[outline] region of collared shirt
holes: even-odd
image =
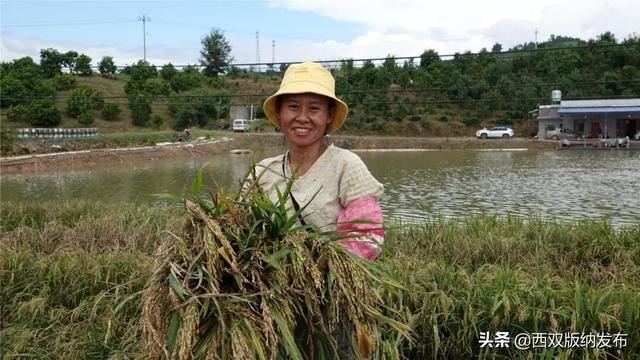
[[[354,200],[370,198],[379,198],[383,192],[383,185],[375,179],[361,159],[353,152],[330,145],[324,152],[313,164],[304,175],[299,177],[294,181],[291,192],[301,207],[308,205],[302,212],[305,222],[313,224],[321,231],[336,231],[337,223],[341,211]],[[258,163],[256,169],[258,183],[268,195],[272,201],[277,202],[278,198],[276,188],[282,192],[286,187],[287,181],[291,179],[292,173],[288,163],[285,164],[283,174],[283,163],[287,154],[264,159]],[[287,205],[293,213],[293,204],[289,198]]]

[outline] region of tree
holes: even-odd
[[[502,50],[502,46],[501,44],[496,42],[492,47],[491,52],[494,53],[500,53]]]
[[[67,100],[67,107],[66,112],[71,117],[77,118],[84,112],[101,109],[104,102],[101,93],[97,90],[85,87],[80,87],[73,90]]]
[[[92,59],[88,56],[84,54],[80,54],[77,58],[75,62],[75,69],[78,73],[79,75],[86,76],[91,75],[92,72],[91,67],[91,63]]]
[[[216,77],[220,73],[224,72],[225,70],[233,60],[230,54],[231,52],[231,47],[225,37],[223,31],[217,28],[214,28],[206,35],[201,39],[202,46],[200,62],[204,67],[204,75]]]
[[[15,141],[16,137],[13,129],[11,129],[4,124],[5,123],[0,123],[0,154],[4,155],[8,154],[13,148]]]
[[[54,76],[53,81],[54,86],[56,90],[61,91],[69,90],[73,89],[76,85],[76,79],[73,75],[67,74],[59,74]]]
[[[47,100],[39,100],[32,103],[29,109],[29,115],[30,121],[32,126],[37,126],[54,127],[60,124],[61,116],[55,105],[53,101]]]
[[[56,75],[61,73],[62,64],[65,60],[64,55],[60,53],[54,49],[50,48],[40,50],[40,65],[43,73],[48,77],[52,77]]]
[[[85,126],[86,127],[93,125],[95,121],[94,118],[92,111],[88,110],[84,110],[79,116],[78,120],[80,124]]]
[[[76,64],[76,60],[78,57],[78,53],[75,51],[69,51],[62,55],[61,56],[61,65],[65,67],[69,70],[70,73],[74,73],[75,66]]]
[[[441,60],[438,54],[435,50],[426,50],[421,54],[420,59],[420,68],[425,69],[430,65],[435,63],[439,63],[442,61]]]
[[[151,105],[152,101],[150,96],[142,92],[138,92],[133,94],[129,95],[129,104],[131,111],[132,121],[133,125],[140,126],[147,126],[150,120],[152,110],[151,109]]]
[[[170,81],[178,74],[178,72],[174,66],[170,63],[164,65],[163,66],[159,72],[160,76],[165,80]]]
[[[117,70],[117,68],[111,56],[104,56],[100,61],[98,64],[98,69],[100,73],[103,77],[109,77],[115,74]]]
[[[102,108],[102,110],[101,114],[103,119],[110,121],[115,120],[121,112],[121,111],[120,107],[116,104],[112,103],[105,103]]]

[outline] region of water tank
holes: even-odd
[[[553,90],[551,93],[551,99],[553,103],[559,103],[561,100],[561,96],[562,94],[560,90]]]

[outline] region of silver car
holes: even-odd
[[[507,139],[514,136],[513,129],[506,127],[493,127],[489,129],[484,128],[476,132],[476,137],[481,139],[494,138],[503,138]]]
[[[545,135],[545,139],[560,140],[568,139],[570,140],[575,139],[579,139],[583,137],[583,135],[571,129],[562,129],[556,128],[555,130],[547,131]]]

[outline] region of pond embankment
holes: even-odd
[[[152,161],[162,159],[196,158],[225,153],[235,149],[249,149],[254,151],[266,149],[280,148],[284,151],[286,144],[282,134],[229,134],[231,135],[210,140],[196,141],[185,143],[173,143],[161,145],[130,147],[110,149],[97,149],[4,157],[0,159],[0,169],[5,173],[36,171],[52,169],[74,169],[111,166],[140,161]],[[530,139],[490,140],[480,140],[473,138],[425,138],[369,136],[338,136],[328,138],[337,146],[348,149],[432,149],[436,150],[477,149],[555,149],[555,143]]]

